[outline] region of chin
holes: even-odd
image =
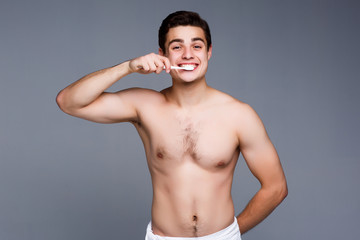
[[[196,74],[196,76],[194,76],[195,74],[188,75],[182,74],[184,75],[172,75],[172,77],[174,80],[174,81],[178,82],[187,83],[191,83],[199,81],[202,79],[205,79],[205,76],[203,76],[201,77]]]
[[[178,82],[187,83],[191,83],[198,82],[201,80],[198,78],[183,78],[178,80],[180,81]]]

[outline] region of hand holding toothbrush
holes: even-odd
[[[131,73],[132,72],[137,72],[143,74],[155,73],[159,74],[160,73],[164,70],[168,73],[169,73],[171,69],[176,69],[185,70],[189,71],[194,70],[194,66],[171,66],[168,58],[154,53],[151,53],[144,56],[139,57],[132,60],[131,59],[129,65]]]

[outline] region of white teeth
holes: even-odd
[[[190,71],[195,69],[196,67],[196,65],[192,64],[180,64],[182,65],[178,65],[185,70],[190,70]]]

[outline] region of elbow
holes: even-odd
[[[70,114],[70,110],[68,106],[67,108],[66,99],[66,97],[64,91],[65,90],[61,90],[56,97],[56,102],[59,108],[64,112],[68,114]]]
[[[268,186],[268,195],[270,199],[272,199],[273,204],[276,206],[280,204],[287,196],[288,194],[288,190],[287,186],[286,181],[275,184],[271,185],[273,186]]]
[[[279,205],[288,195],[288,189],[286,181],[284,181],[284,182],[280,184],[277,188],[277,192],[276,196],[277,194]]]
[[[288,188],[286,184],[285,185],[284,190],[282,191],[282,195],[281,196],[283,201],[288,195]]]
[[[63,111],[64,111],[64,104],[65,106],[64,101],[63,91],[64,90],[60,91],[56,97],[56,102],[59,108]]]

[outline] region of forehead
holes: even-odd
[[[170,44],[168,43],[175,39],[182,39],[186,44],[186,42],[190,42],[193,40],[191,39],[201,38],[206,43],[205,33],[204,32],[202,28],[194,26],[176,26],[178,27],[170,28],[167,34],[165,46],[166,45]]]

